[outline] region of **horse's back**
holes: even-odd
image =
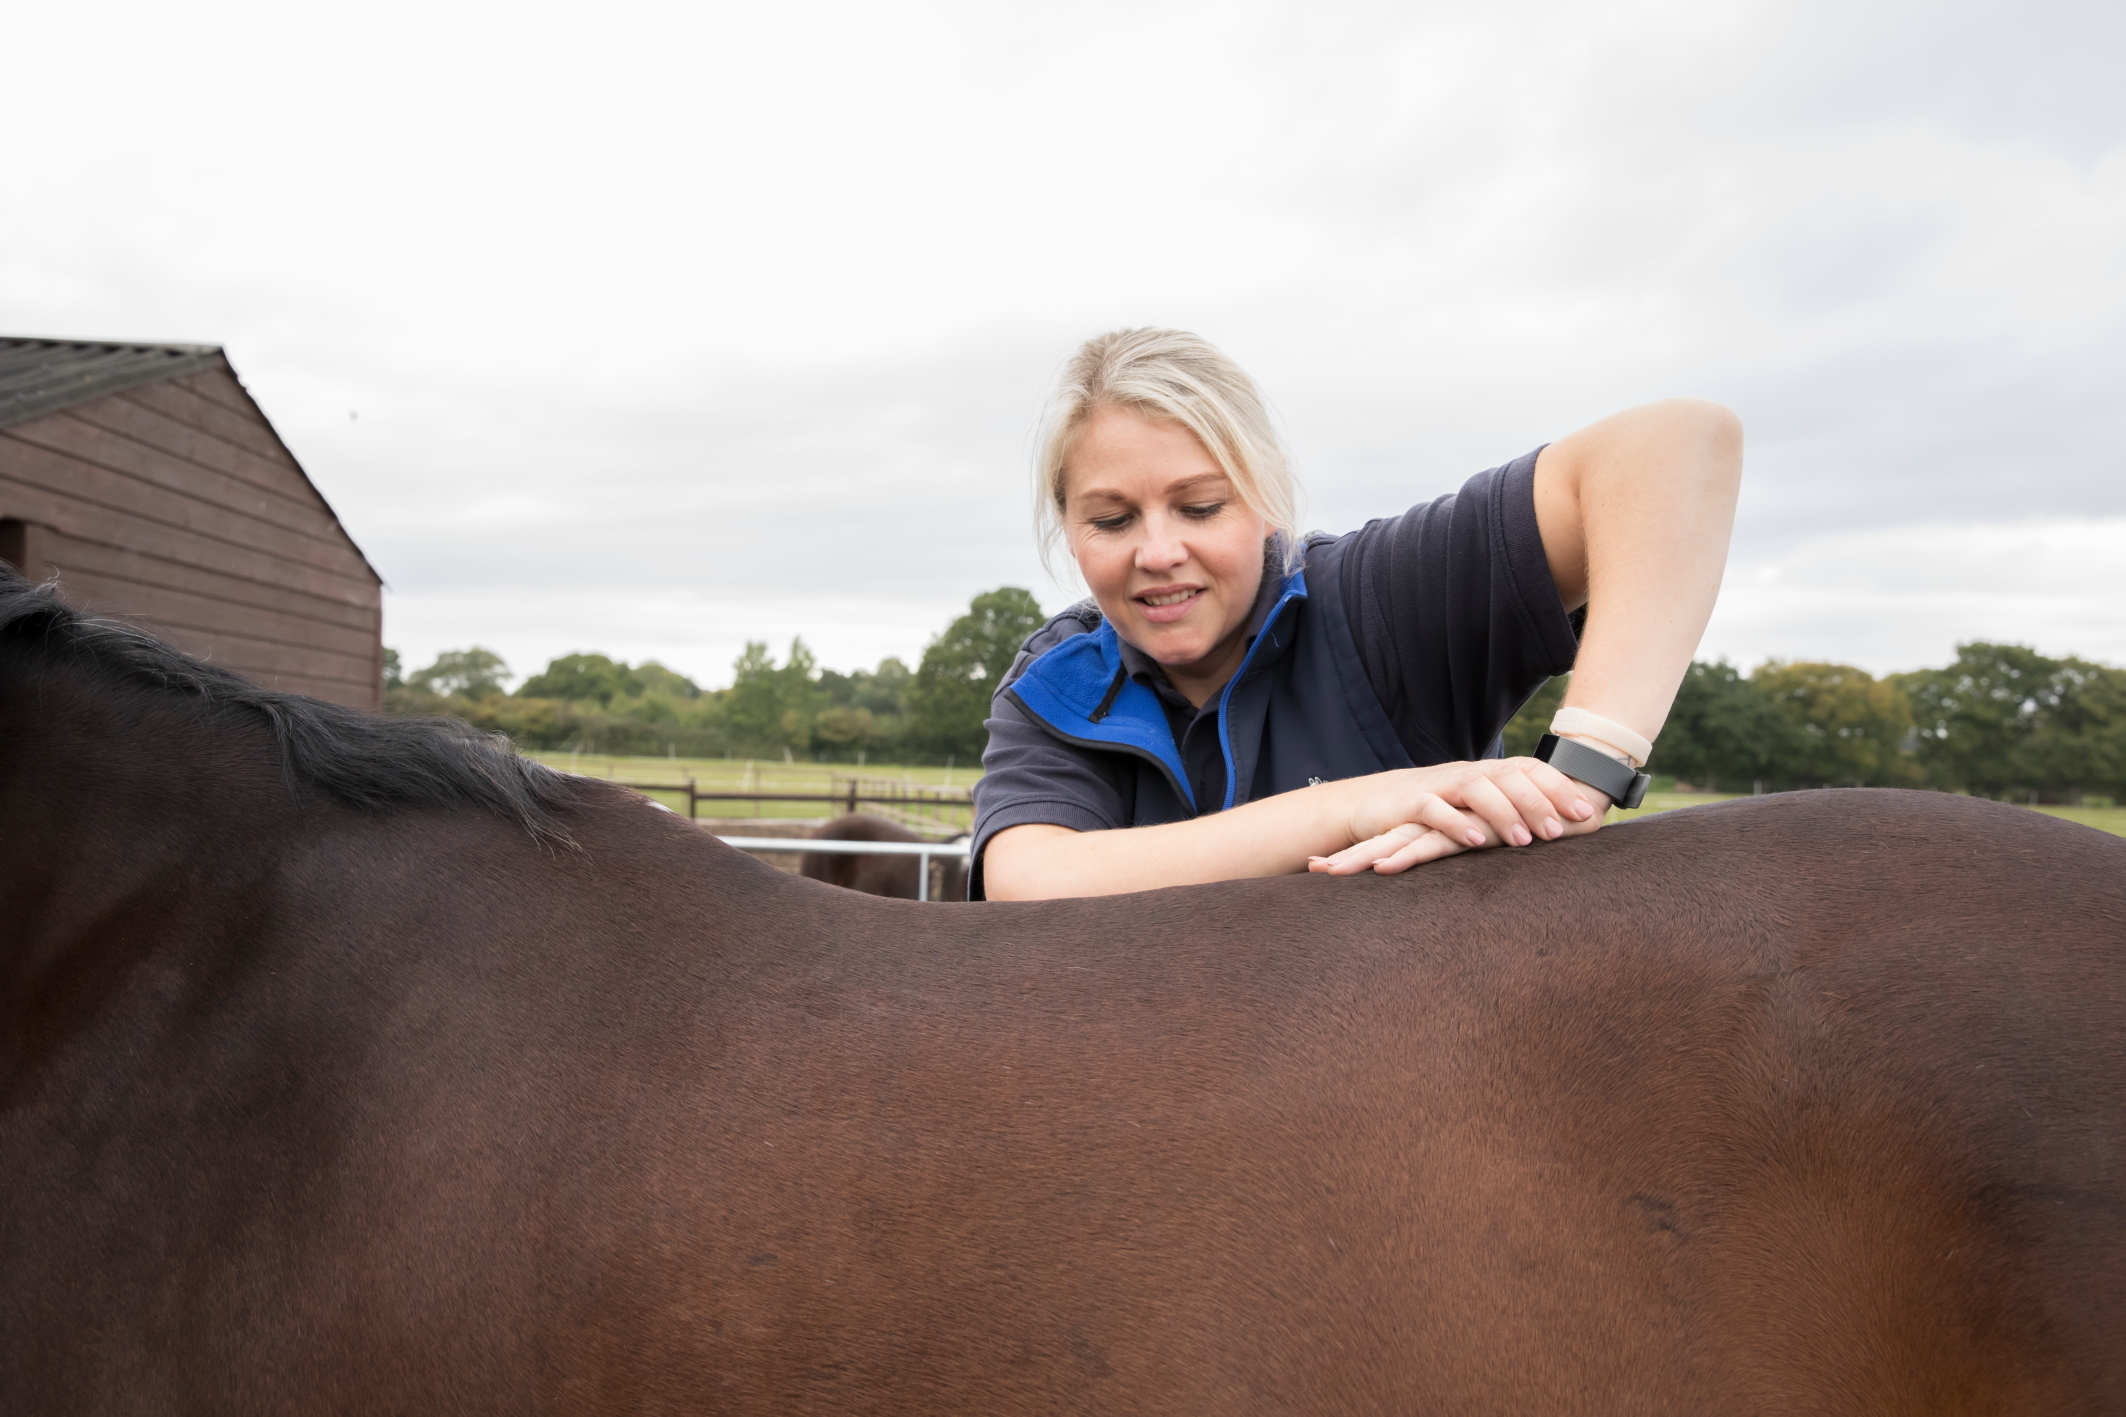
[[[725,1173],[720,1194],[754,1232],[806,1235],[760,1300],[815,1314],[838,1299],[891,1324],[892,1344],[800,1324],[770,1348],[781,1359],[835,1353],[847,1385],[791,1377],[757,1400],[825,1409],[922,1378],[929,1407],[1060,1408],[1077,1396],[1126,1410],[1552,1411],[1573,1409],[2108,1410],[2126,1405],[2126,1192],[2116,1161],[2126,1150],[2125,843],[2015,809],[1919,794],[1821,793],[1673,815],[1553,847],[1471,855],[1393,879],[1248,881],[1126,898],[947,912],[934,931],[873,907],[819,920],[841,942],[743,1002],[750,1028],[810,1046],[761,1053],[744,1072],[767,1087],[724,1115],[797,1171]],[[801,1171],[805,1200],[778,1189]]]
[[[2125,980],[2126,844],[2010,809],[1917,795],[1836,792],[1671,814],[1568,843],[1461,857],[1392,879],[1290,878],[1041,905],[923,906],[822,890],[724,850],[664,814],[606,809],[570,821],[581,849],[547,854],[490,834],[446,853],[379,822],[348,829],[398,861],[355,919],[365,848],[319,849],[287,896],[346,909],[270,946],[154,1064],[171,1079],[196,1046],[222,1071],[176,1087],[154,1124],[79,1126],[65,1176],[20,1149],[0,1192],[43,1207],[35,1269],[9,1265],[17,1387],[53,1410],[461,1408],[465,1410],[1321,1412],[2126,1410]],[[120,1038],[80,1116],[143,1064]],[[68,1210],[68,1185],[97,1196],[95,1226]]]

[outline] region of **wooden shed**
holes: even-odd
[[[381,706],[381,580],[243,386],[220,347],[129,344],[0,337],[0,555],[35,581],[56,575],[62,596],[83,609],[132,620],[185,650],[271,686],[369,710]]]

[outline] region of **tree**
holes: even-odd
[[[987,740],[983,724],[997,687],[1023,642],[1046,620],[1032,593],[1017,587],[1004,587],[975,596],[967,613],[957,618],[927,647],[907,693],[909,737],[916,748],[964,763],[978,762]]]
[[[2080,770],[2073,780],[2077,787],[2089,789],[2110,797],[2114,803],[2126,804],[2126,669],[2071,660],[2066,663],[2079,674],[2071,714],[2063,712],[2061,735],[2072,739],[2068,750]]]
[[[1913,750],[1935,785],[1990,796],[2035,795],[2072,802],[2090,790],[2118,797],[2126,783],[2126,671],[2072,657],[2053,659],[2025,646],[1972,642],[1960,646],[1950,666],[1898,676],[1914,701],[1917,724]]]
[[[759,750],[808,748],[820,703],[815,659],[800,637],[793,640],[785,663],[777,667],[764,642],[749,641],[734,666],[734,683],[723,695],[726,722],[737,742]]]
[[[1773,776],[1784,780],[1852,785],[1895,785],[1913,780],[1903,753],[1903,744],[1914,723],[1907,693],[1890,680],[1879,681],[1856,667],[1824,663],[1781,663],[1773,660],[1752,673],[1750,683],[1780,708],[1799,735],[1789,741],[1799,752]]]
[[[609,705],[615,697],[640,694],[644,687],[643,680],[631,672],[625,664],[598,653],[573,653],[552,660],[544,671],[527,679],[517,692],[517,697],[558,699],[568,701],[594,701],[603,706]]]
[[[400,655],[396,649],[387,647],[383,650],[382,687],[387,691],[404,687]]]
[[[1795,765],[1806,755],[1801,727],[1754,682],[1725,660],[1693,663],[1686,672],[1656,744],[1649,768],[1702,789],[1789,780],[1801,775]]]
[[[868,747],[874,739],[874,718],[868,709],[835,704],[821,711],[814,722],[813,736],[816,741],[831,752],[845,752]]]
[[[434,663],[406,678],[406,686],[446,697],[457,696],[475,700],[505,692],[504,686],[510,674],[507,664],[498,654],[483,648],[474,648],[442,652]]]
[[[1508,723],[1503,732],[1503,752],[1508,757],[1532,756],[1560,706],[1572,676],[1568,673],[1550,679],[1537,689]]]
[[[906,694],[913,675],[899,658],[887,657],[873,670],[859,669],[846,674],[829,670],[819,675],[819,694],[824,705],[815,721],[813,737],[816,747],[835,757],[894,751],[902,740],[905,727]]]
[[[637,693],[661,693],[675,698],[698,699],[702,692],[696,682],[652,659],[636,666],[631,674],[643,687]]]
[[[2029,765],[2024,751],[2046,710],[2059,707],[2061,664],[2025,646],[1972,642],[1957,646],[1956,660],[1944,668],[1922,670],[1896,677],[1912,703],[1915,720],[1915,755],[1937,786],[1997,797],[2015,786],[2028,786]]]
[[[829,670],[820,674],[820,688],[827,701],[835,706],[864,709],[875,717],[898,716],[905,712],[905,695],[912,678],[911,672],[898,657],[889,657],[882,660],[875,671],[858,670],[845,674]]]

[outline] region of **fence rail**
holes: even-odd
[[[947,789],[899,789],[883,791],[852,782],[847,788],[830,792],[730,790],[714,786],[703,787],[691,777],[679,782],[646,782],[603,779],[641,793],[662,792],[684,795],[688,801],[687,816],[697,818],[700,802],[812,802],[838,804],[851,814],[857,811],[860,804],[890,806],[905,812],[926,811],[929,816],[940,817],[944,808],[972,810],[972,793]]]
[[[878,842],[802,838],[755,837],[731,835],[716,838],[726,844],[745,851],[810,852],[858,855],[913,855],[918,857],[918,901],[929,899],[930,862],[933,857],[956,857],[964,860],[969,854],[971,843],[964,841],[932,843]]]

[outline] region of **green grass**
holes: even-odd
[[[2039,806],[2027,809],[2071,821],[2116,835],[2126,836],[2126,808],[2116,807],[2103,808],[2089,807]],[[1613,822],[1661,811],[1732,799],[1735,794],[1656,793],[1649,792],[1642,807],[1631,812],[1612,808],[1606,820]]]
[[[691,776],[699,791],[713,788],[759,792],[782,790],[826,792],[854,777],[871,782],[904,784],[915,788],[965,791],[982,773],[976,768],[871,763],[863,765],[713,758],[636,757],[530,751],[525,756],[563,771],[638,784],[682,783]],[[829,802],[755,802],[701,798],[696,811],[703,818],[827,818],[841,810]],[[688,800],[683,792],[651,791],[645,794],[684,814]],[[948,809],[941,815],[955,826],[970,826],[970,812]]]
[[[2126,836],[2126,808],[2116,807],[2105,808],[2052,806],[2039,806],[2031,809],[2052,816],[2086,825],[2115,835]]]

